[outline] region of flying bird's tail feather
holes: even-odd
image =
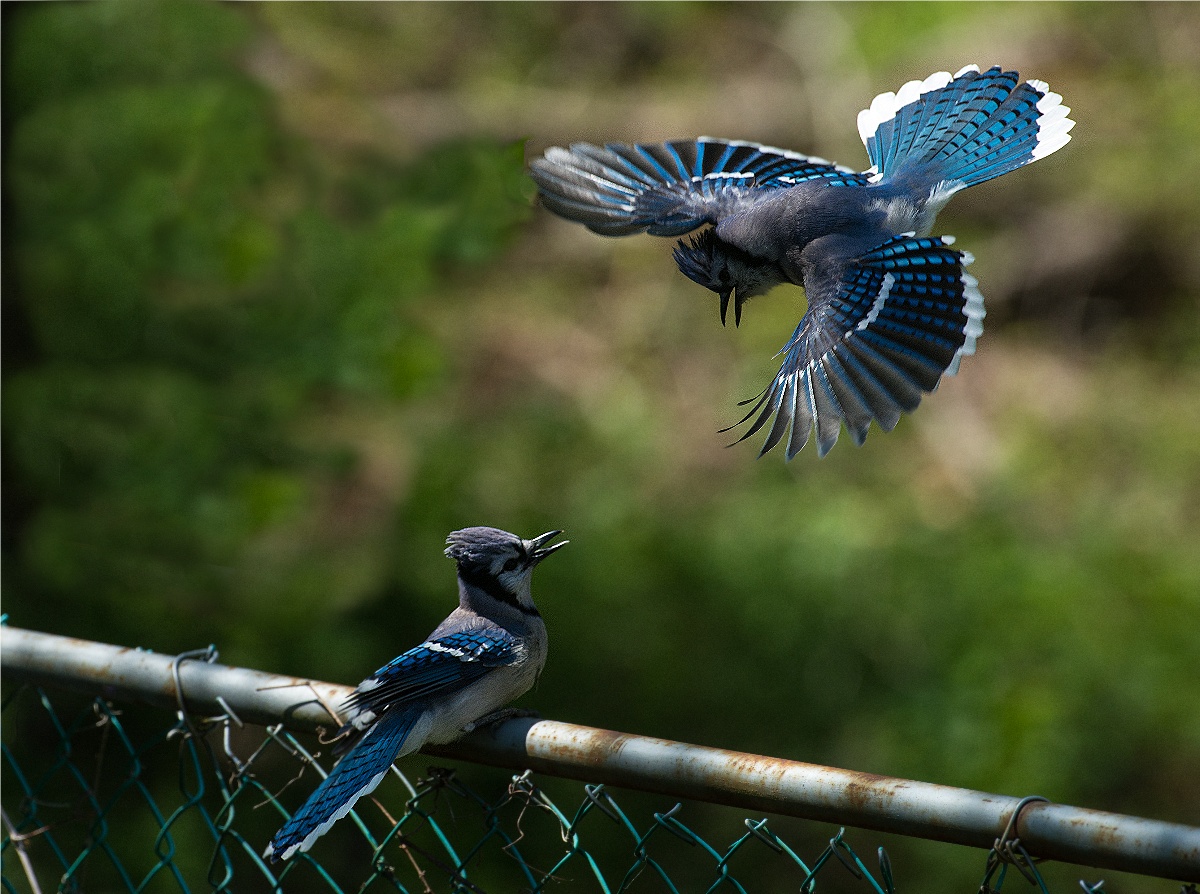
[[[945,72],[935,73],[924,80],[906,83],[897,93],[883,93],[858,115],[859,131],[872,162],[872,180],[914,180],[950,192],[989,180],[1057,151],[1070,140],[1069,133],[1075,122],[1067,117],[1069,110],[1045,82],[1034,80],[1020,82],[1018,73],[995,67],[982,73],[972,64],[952,76]]]

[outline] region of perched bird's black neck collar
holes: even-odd
[[[458,570],[458,574],[463,583],[478,590],[482,591],[495,600],[512,608],[524,615],[532,617],[541,617],[540,613],[535,606],[522,604],[515,595],[508,590],[487,570],[475,567],[470,567],[460,564]]]

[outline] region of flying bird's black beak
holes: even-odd
[[[543,534],[526,542],[530,557],[534,566],[556,550],[571,542],[566,540],[547,546],[550,541],[564,532],[560,530],[555,530]]]
[[[722,325],[725,326],[726,324],[727,313],[732,290],[720,292],[720,313]],[[740,324],[740,303],[735,306],[735,319]]]

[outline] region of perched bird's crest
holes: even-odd
[[[491,527],[472,527],[452,532],[447,538],[446,555],[457,563],[461,573],[498,575],[530,569],[551,553],[565,545],[568,541],[550,544],[553,539],[563,532],[557,530],[548,532],[527,541],[511,533]]]
[[[497,555],[506,551],[511,551],[521,554],[525,552],[524,543],[520,537],[500,529],[489,527],[470,527],[453,532],[447,537],[445,555],[455,561],[462,567],[488,568]]]

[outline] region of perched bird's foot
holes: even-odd
[[[527,717],[541,718],[540,713],[535,710],[509,707],[500,709],[464,726],[463,730],[467,733],[488,726],[493,726],[511,719]]]

